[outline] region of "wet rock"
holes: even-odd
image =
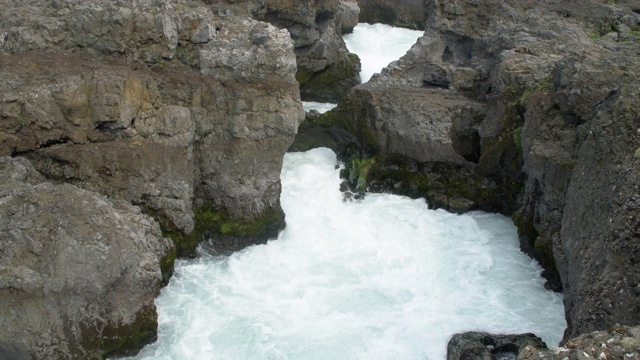
[[[546,349],[546,344],[538,337],[533,334],[503,335],[496,335],[478,332],[468,332],[461,334],[457,334],[452,337],[447,346],[447,360],[472,360],[481,359],[485,360],[508,359],[515,359],[521,351],[527,347],[534,347],[540,349]]]

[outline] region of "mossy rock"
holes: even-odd
[[[273,208],[269,208],[253,218],[249,219],[235,218],[223,209],[204,208],[194,211],[194,229],[190,234],[185,234],[181,231],[169,220],[159,212],[151,209],[144,209],[145,212],[155,218],[160,224],[164,237],[171,239],[175,245],[175,251],[165,255],[160,262],[164,282],[168,281],[173,272],[173,264],[176,258],[195,257],[198,244],[206,240],[212,240],[213,246],[216,251],[227,252],[237,251],[249,245],[263,243],[269,239],[276,237],[278,233],[284,226],[284,214],[279,206]]]
[[[284,226],[284,214],[279,206],[275,208],[268,208],[261,214],[251,219],[234,218],[227,211],[210,208],[204,208],[194,211],[195,226],[193,231],[189,234],[172,231],[165,231],[165,235],[175,242],[178,257],[194,257],[197,244],[206,241],[210,248],[218,253],[228,253],[239,250],[249,245],[265,243],[268,239],[276,237],[278,233]]]
[[[337,103],[346,95],[352,87],[360,83],[359,73],[361,69],[360,60],[357,55],[349,53],[345,58],[329,66],[323,70],[317,73],[312,73],[301,67],[296,74],[296,78],[300,85],[300,90],[301,98],[306,101],[313,101]]]
[[[113,357],[131,356],[136,354],[146,345],[153,342],[157,339],[157,330],[158,326],[156,309],[154,305],[148,305],[141,310],[137,315],[135,320],[129,324],[109,324],[103,329],[101,341],[102,359]]]

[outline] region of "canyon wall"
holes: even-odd
[[[347,164],[346,176],[355,190],[388,191],[424,198],[433,206],[460,212],[475,209],[497,211],[514,216],[523,250],[537,258],[544,267],[549,289],[564,289],[568,337],[609,327],[617,323],[633,325],[640,323],[638,256],[640,252],[640,209],[639,205],[640,117],[637,100],[639,93],[640,14],[631,1],[614,5],[604,1],[569,2],[563,1],[531,2],[526,1],[426,1],[427,26],[425,34],[409,52],[366,84],[355,87],[336,109],[303,126],[335,126],[354,134],[358,141],[338,143],[336,147]]]
[[[3,182],[1,242],[0,284],[3,333],[0,342],[0,355],[21,358],[88,358],[131,353],[155,338],[157,324],[153,299],[162,281],[170,276],[175,256],[193,256],[197,242],[205,241],[213,251],[228,252],[274,237],[284,225],[284,216],[279,203],[281,162],[295,135],[304,113],[300,101],[295,48],[289,32],[248,16],[197,1],[23,1],[2,0],[0,30],[0,156],[12,156],[30,174],[37,174],[38,182],[7,174],[13,181]]]

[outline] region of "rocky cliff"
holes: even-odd
[[[264,238],[275,234],[283,219],[279,204],[279,175],[283,154],[292,141],[303,113],[294,76],[297,64],[288,32],[247,18],[216,14],[203,5],[166,1],[125,5],[95,1],[80,4],[42,1],[9,6],[2,16],[2,91],[0,141],[0,155],[24,155],[49,179],[70,183],[139,205],[157,217],[165,230],[178,240],[180,252],[190,252],[195,238],[207,233],[224,233],[241,237],[257,235]],[[215,229],[204,229],[204,220],[216,220]],[[272,230],[256,234],[270,226]]]
[[[155,336],[155,310],[152,300],[160,283],[160,262],[170,275],[175,256],[159,256],[168,246],[163,236],[173,239],[179,256],[193,255],[197,241],[208,241],[216,251],[231,251],[275,236],[285,221],[279,202],[281,159],[293,140],[304,113],[300,102],[295,47],[288,31],[200,1],[164,0],[121,2],[103,0],[81,1],[1,1],[0,23],[0,155],[29,159],[44,182],[21,190],[20,179],[2,186],[15,208],[22,200],[33,203],[35,214],[24,208],[31,220],[12,219],[18,210],[11,208],[2,219],[2,280],[0,302],[3,330],[0,353],[39,358],[88,358],[134,351]],[[16,230],[25,233],[18,240],[32,239],[22,245],[13,241]],[[162,235],[155,222],[140,214],[140,210],[160,222]],[[99,274],[106,279],[87,286]],[[21,295],[32,299],[20,305]],[[126,255],[132,246],[136,254]]]
[[[270,23],[279,28],[288,30],[294,43],[297,65],[296,79],[300,82],[301,99],[309,101],[337,102],[346,95],[350,88],[359,83],[360,62],[358,56],[349,53],[341,36],[351,31],[358,24],[359,9],[355,0],[296,1],[292,0],[205,0],[217,13],[239,14],[252,17],[258,20]]]
[[[639,183],[640,110],[637,106],[640,80],[640,19],[638,3],[597,1],[563,2],[471,1],[425,1],[427,20],[425,36],[404,56],[366,84],[357,86],[336,109],[314,121],[319,126],[336,126],[355,134],[358,142],[337,144],[348,166],[346,176],[357,190],[391,191],[426,198],[433,206],[458,211],[474,209],[497,211],[514,216],[523,249],[541,261],[550,289],[564,289],[568,336],[605,328],[616,323],[636,324],[640,322],[638,262],[640,232]]]
[[[350,54],[342,38],[343,34],[351,31],[357,25],[359,10],[355,0],[304,1],[280,0],[268,0],[264,6],[254,11],[254,15],[257,19],[269,22],[280,28],[287,28],[294,42],[298,66],[296,77],[300,84],[301,99],[309,101],[337,102],[346,95],[350,88],[359,84],[360,61],[355,54]]]
[[[24,158],[0,157],[0,241],[0,359],[92,359],[110,355],[124,355],[134,353],[143,345],[156,339],[157,321],[154,300],[162,281],[162,271],[171,271],[175,250],[170,240],[163,237],[157,222],[141,213],[140,209],[120,200],[112,201],[105,196],[67,184],[56,185],[49,182]]]

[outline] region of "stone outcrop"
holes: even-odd
[[[117,4],[109,1],[73,2],[32,1],[27,3],[3,4],[6,9],[1,16],[1,51],[0,155],[25,155],[48,179],[69,183],[137,204],[160,221],[166,233],[177,241],[180,255],[191,254],[198,238],[213,238],[224,251],[275,235],[284,221],[279,202],[282,156],[292,142],[303,114],[295,74],[296,60],[289,34],[268,24],[222,12],[215,13],[203,4],[164,1]],[[226,246],[219,233],[232,240]]]
[[[351,31],[357,24],[359,9],[355,1],[335,0],[317,2],[282,0],[267,0],[265,5],[253,13],[257,19],[269,22],[279,27],[288,29],[294,42],[298,67],[296,77],[300,83],[300,92],[302,100],[328,102],[337,102],[348,92],[350,88],[359,83],[360,62],[357,56],[349,53],[342,38],[343,34]]]
[[[638,98],[639,92],[640,14],[631,1],[614,5],[601,1],[572,2],[552,1],[533,3],[513,1],[426,1],[428,19],[425,36],[404,56],[366,84],[358,86],[334,110],[313,121],[318,126],[337,126],[354,134],[359,141],[340,145],[352,185],[363,189],[393,191],[414,196],[425,196],[432,205],[458,211],[481,209],[512,214],[519,231],[522,248],[542,262],[550,289],[564,289],[568,328],[564,339],[619,323],[640,323],[638,263],[640,228],[638,147],[640,143]]]
[[[285,222],[279,202],[282,158],[293,141],[304,112],[300,102],[293,41],[286,30],[196,1],[165,0],[121,2],[103,0],[81,1],[22,1],[0,0],[0,123],[0,154],[3,166],[0,212],[0,358],[57,359],[88,359],[131,354],[156,337],[157,317],[153,300],[162,282],[170,277],[175,257],[193,255],[198,241],[208,241],[214,251],[227,252],[274,237]]]
[[[425,26],[426,13],[424,0],[356,0],[360,9],[360,21],[368,23],[382,23],[394,26],[419,30],[423,30]]]
[[[157,319],[154,301],[163,279],[162,271],[172,271],[175,252],[172,242],[162,236],[159,226],[153,219],[141,213],[140,209],[121,200],[112,201],[105,196],[67,184],[56,185],[49,182],[24,158],[0,157],[0,296],[0,359],[89,359],[112,355],[125,355],[135,353],[145,344],[156,339]]]
[[[640,327],[635,327],[621,326],[617,324],[605,330],[592,332],[581,335],[566,342],[565,346],[549,350],[533,345],[526,346],[519,352],[518,360],[551,360],[574,359],[586,360],[589,359],[624,359],[635,360],[640,359]]]
[[[359,84],[360,60],[356,55],[349,53],[341,35],[352,31],[358,22],[359,9],[355,0],[334,0],[312,1],[277,0],[203,0],[210,5],[214,12],[225,14],[240,14],[270,23],[281,29],[287,29],[294,43],[297,65],[296,79],[300,82],[300,95],[303,100],[337,103],[354,85]]]

